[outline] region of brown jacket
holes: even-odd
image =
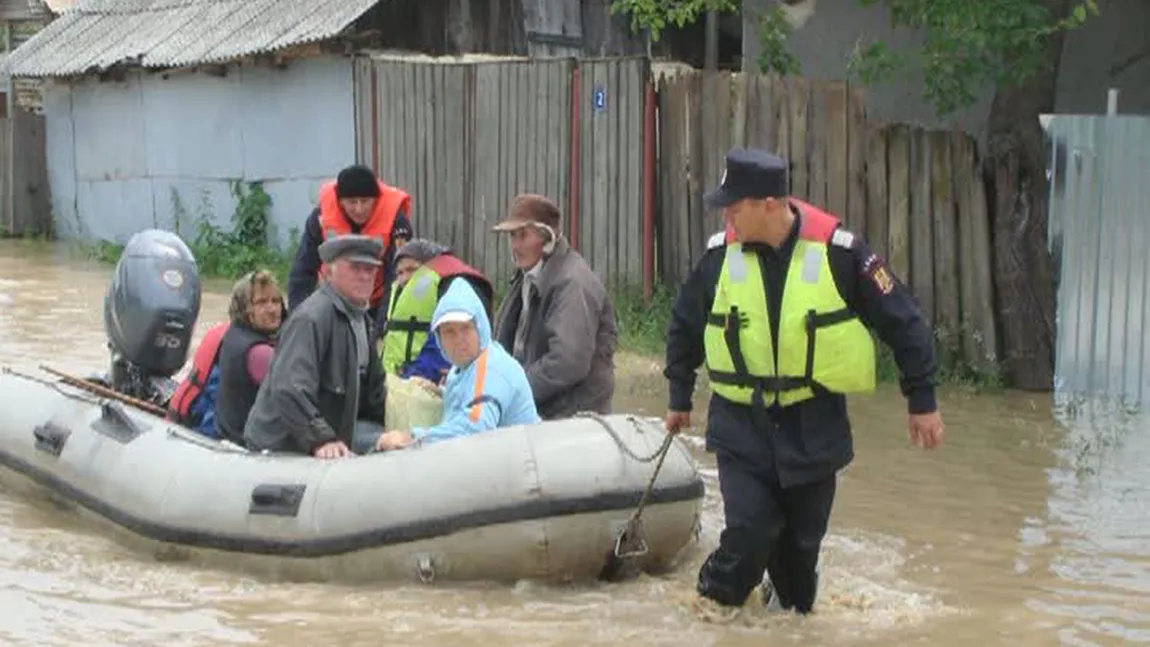
[[[566,418],[580,411],[592,411],[604,414],[611,413],[614,388],[614,354],[617,347],[617,334],[613,304],[602,282],[579,253],[571,249],[565,238],[560,238],[543,268],[537,284],[532,291],[527,337],[522,354],[514,356],[525,368],[539,414],[545,420]],[[509,352],[513,352],[522,305],[523,272],[517,272],[496,316],[496,339]]]

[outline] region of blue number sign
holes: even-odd
[[[595,112],[602,112],[606,106],[606,93],[605,88],[601,85],[596,85],[593,94],[593,105]]]

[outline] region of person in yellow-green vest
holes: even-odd
[[[944,431],[935,396],[936,365],[930,328],[914,299],[885,263],[832,215],[789,196],[787,162],[763,150],[734,149],[728,155],[721,185],[704,197],[708,208],[721,208],[729,234],[712,237],[708,248],[680,289],[667,329],[665,371],[671,389],[665,427],[671,435],[689,426],[696,369],[705,362],[713,391],[707,415],[706,448],[715,454],[726,522],[717,547],[705,560],[698,573],[696,606],[700,612],[734,615],[761,581],[767,605],[806,614],[812,610],[817,593],[819,552],[827,527],[837,484],[837,472],[853,460],[853,446],[844,393],[867,393],[875,387],[875,350],[869,327],[891,348],[901,373],[901,389],[908,402],[910,440],[919,447],[934,448],[942,442]]]
[[[478,271],[457,258],[448,247],[425,239],[413,239],[398,249],[395,257],[396,279],[391,289],[383,335],[379,344],[384,371],[405,378],[422,378],[438,385],[452,366],[439,348],[434,335],[429,334],[432,314],[439,300],[452,280],[462,276],[473,286],[490,315],[494,290],[490,282]]]

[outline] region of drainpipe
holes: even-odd
[[[380,114],[378,86],[378,67],[375,61],[369,58],[368,61],[371,68],[370,82],[371,96],[371,167],[378,177],[380,173],[380,154],[379,150],[380,144],[379,122]]]
[[[5,172],[8,189],[5,193],[3,207],[6,213],[3,220],[3,228],[7,230],[9,235],[13,235],[16,222],[14,210],[15,206],[14,166],[15,154],[14,145],[16,132],[15,123],[15,89],[14,78],[9,72],[7,84],[6,105],[7,110],[8,150],[4,152],[7,157],[7,167]],[[5,22],[5,52],[10,55],[12,38],[12,26],[10,22]]]

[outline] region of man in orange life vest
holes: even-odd
[[[289,309],[293,311],[315,290],[323,264],[318,253],[319,245],[331,237],[351,233],[360,234],[379,239],[384,248],[382,271],[378,272],[368,311],[372,321],[376,322],[375,335],[382,333],[389,287],[393,280],[395,250],[413,236],[410,214],[411,198],[405,191],[388,185],[379,180],[371,169],[361,165],[352,165],[341,170],[335,181],[325,183],[319,190],[319,204],[307,218],[288,282]]]
[[[666,427],[673,435],[689,425],[697,367],[705,361],[712,391],[706,425],[706,449],[715,454],[726,523],[717,548],[707,557],[698,574],[696,604],[706,613],[735,614],[766,572],[765,597],[769,605],[808,614],[816,601],[818,558],[836,490],[837,472],[854,459],[845,395],[874,389],[875,351],[869,327],[891,348],[901,373],[901,389],[907,400],[909,437],[916,446],[931,449],[943,442],[944,430],[934,391],[935,360],[930,327],[911,295],[880,258],[831,214],[789,197],[786,161],[765,151],[737,149],[728,154],[722,184],[704,198],[710,208],[721,208],[730,233],[716,235],[680,290],[667,328],[665,371],[670,393]]]

